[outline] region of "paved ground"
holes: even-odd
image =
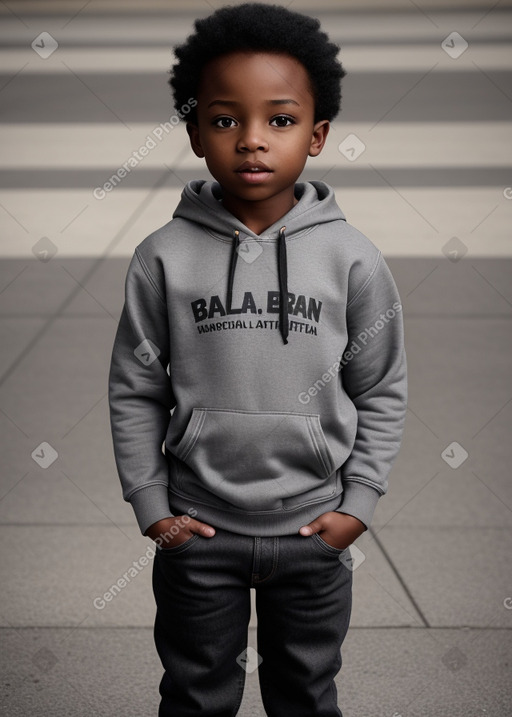
[[[354,571],[354,610],[338,684],[344,717],[508,717],[512,712],[510,677],[512,633],[510,430],[512,399],[510,384],[512,281],[510,138],[510,16],[507,3],[452,3],[449,11],[435,3],[397,2],[392,7],[374,3],[319,3],[320,14],[335,39],[342,42],[348,70],[342,119],[333,126],[329,145],[306,176],[331,182],[350,221],[381,247],[396,278],[404,306],[410,379],[410,400],[404,444],[391,476],[390,490],[377,509],[373,530],[356,542],[362,562]],[[1,680],[0,713],[9,717],[148,717],[156,714],[160,666],[152,642],[151,560],[103,610],[93,605],[146,550],[150,542],[138,533],[130,507],[122,501],[110,441],[106,395],[107,372],[129,257],[142,238],[169,219],[185,180],[205,172],[186,147],[183,127],[171,130],[115,191],[93,195],[172,113],[165,84],[170,45],[188,32],[194,15],[209,12],[207,5],[153,2],[129,5],[68,3],[10,3],[0,6],[5,45],[0,82],[3,168],[0,172],[1,259],[0,264],[0,422],[3,455],[0,488]],[[249,675],[240,717],[263,716],[255,671]],[[45,61],[29,46],[44,31],[59,39],[59,48]],[[358,158],[337,148],[350,134],[366,146]],[[455,30],[470,46],[456,59],[462,40],[446,38]],[[249,640],[256,648],[253,619]]]

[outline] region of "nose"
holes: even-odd
[[[268,143],[264,136],[263,130],[257,126],[251,125],[246,127],[241,134],[237,143],[237,147],[238,151],[243,152],[268,151]]]

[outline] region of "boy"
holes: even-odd
[[[323,182],[297,183],[307,158],[320,154],[340,102],[340,82],[345,73],[336,58],[337,50],[313,19],[277,6],[252,3],[221,9],[195,24],[196,31],[179,49],[171,83],[177,108],[190,103],[187,127],[193,152],[204,159],[216,182],[192,181],[186,186],[172,220],[137,246],[126,280],[126,299],[113,350],[110,380],[111,419],[116,460],[125,498],[134,508],[141,531],[158,543],[152,578],[156,602],[155,641],[165,672],[160,685],[160,717],[233,716],[240,706],[247,662],[258,663],[262,698],[268,717],[339,717],[334,679],[341,665],[340,648],[348,627],[351,604],[351,576],[348,547],[369,526],[377,500],[386,490],[388,473],[400,445],[406,402],[406,373],[400,302],[393,279],[378,249],[346,222],[330,188]],[[256,588],[258,652],[246,652],[251,587]]]

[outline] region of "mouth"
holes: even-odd
[[[252,162],[246,161],[238,167],[235,171],[240,173],[249,172],[253,173],[260,172],[273,172],[268,166],[263,163],[259,161]]]
[[[244,180],[250,183],[258,183],[263,181],[271,175],[273,171],[268,166],[261,162],[250,162],[246,161],[234,171],[241,176]]]

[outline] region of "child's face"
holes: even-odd
[[[329,126],[328,121],[314,122],[315,107],[307,72],[300,62],[287,54],[237,52],[214,59],[204,69],[201,83],[198,93],[197,126],[187,125],[193,150],[197,156],[205,158],[208,169],[223,188],[223,201],[226,208],[241,218],[257,206],[258,214],[268,209],[270,223],[284,215],[294,204],[294,186],[304,167],[307,157],[319,154],[325,142]]]

